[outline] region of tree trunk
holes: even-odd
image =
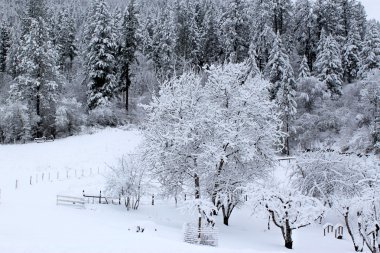
[[[289,222],[290,221],[286,220],[285,225],[285,247],[289,249],[292,249],[293,244],[292,237],[292,231],[290,227]]]
[[[195,191],[195,199],[200,199],[200,180],[197,174],[194,175]],[[201,211],[199,204],[198,207],[198,213],[199,211],[198,218],[198,238],[200,241],[201,237],[202,214]]]
[[[344,217],[345,223],[348,233],[350,236],[354,245],[354,250],[357,252],[361,251],[359,250],[359,246],[356,244],[354,235],[353,234],[350,226],[349,223],[348,217],[349,213],[349,209],[347,206],[346,210],[346,214],[345,212]]]
[[[223,216],[223,224],[227,226],[229,225],[229,217],[224,215]]]
[[[126,98],[125,102],[125,106],[127,113],[129,110],[129,90],[131,82],[129,74],[129,65],[127,65],[126,70],[126,84],[125,91],[126,95],[125,100]]]

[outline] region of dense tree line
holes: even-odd
[[[17,142],[44,135],[70,135],[79,130],[81,125],[115,125],[128,120],[138,120],[142,117],[137,103],[146,103],[160,88],[162,83],[171,78],[190,71],[204,72],[212,65],[250,61],[260,75],[271,82],[269,98],[277,103],[283,123],[282,130],[286,132],[284,152],[289,154],[291,147],[302,144],[303,138],[295,129],[300,128],[299,119],[305,116],[305,109],[311,117],[321,113],[315,106],[341,102],[345,87],[352,83],[373,78],[373,71],[380,68],[380,30],[378,22],[367,20],[364,8],[358,0],[296,0],[273,0],[269,1],[251,0],[207,1],[193,0],[122,1],[112,0],[76,1],[31,0],[21,3],[17,1],[2,1],[3,10],[0,31],[1,111],[15,110],[9,117],[2,113],[1,142]],[[372,148],[376,145],[378,133],[375,124],[376,112],[367,124],[372,140]],[[323,93],[316,105],[310,100],[303,103],[300,95],[312,97],[311,92]]]

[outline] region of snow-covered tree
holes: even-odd
[[[301,80],[307,78],[311,76],[310,70],[307,60],[306,56],[304,56],[301,62],[299,69],[298,80]]]
[[[40,118],[35,135],[39,136],[49,134],[55,134],[54,125],[54,119],[57,100],[61,89],[62,79],[57,66],[57,53],[50,40],[45,22],[41,18],[36,20],[32,18],[29,32],[24,35],[20,43],[20,47],[18,51],[18,64],[15,69],[18,75],[11,86],[10,97],[10,101],[22,101],[27,104],[31,114],[35,114]]]
[[[268,115],[276,115],[276,107],[268,101],[267,83],[258,76],[252,78],[246,71],[252,69],[244,64],[229,64],[222,67],[210,68],[205,92],[209,101],[207,120],[204,124],[208,126],[209,132],[208,139],[205,144],[206,152],[201,156],[205,156],[205,161],[209,161],[208,168],[215,168],[210,181],[214,182],[211,188],[211,196],[214,203],[217,207],[222,209],[225,225],[228,225],[228,220],[233,210],[242,201],[242,197],[239,193],[238,188],[244,186],[246,182],[265,175],[266,169],[271,167],[272,162],[271,158],[274,154],[271,146],[281,134],[276,127],[280,126],[277,116],[268,117]],[[252,149],[248,147],[255,147],[258,149]]]
[[[0,72],[5,72],[6,70],[6,63],[7,61],[9,48],[11,47],[11,31],[9,27],[8,27],[6,23],[2,23],[0,26]]]
[[[360,46],[361,40],[359,32],[355,22],[353,25],[352,29],[348,32],[348,36],[345,44],[342,51],[342,57],[343,75],[346,81],[350,83],[357,78],[361,62],[360,57]]]
[[[107,176],[107,189],[108,193],[115,197],[123,197],[125,205],[128,210],[132,209],[137,210],[140,204],[140,200],[143,195],[148,189],[147,171],[145,167],[143,166],[139,156],[137,155],[127,155],[120,158],[119,163],[114,167],[110,167],[111,171]]]
[[[361,55],[362,60],[362,64],[360,70],[360,76],[365,77],[367,73],[368,72],[373,69],[377,69],[380,68],[380,32],[378,27],[374,24],[370,24],[368,28],[362,48]]]
[[[76,31],[74,19],[70,16],[70,12],[66,9],[65,9],[59,13],[57,20],[57,25],[55,33],[55,45],[58,51],[59,55],[59,60],[58,58],[59,64],[61,69],[67,72],[71,70],[72,68],[74,58],[78,55],[76,41],[75,35],[76,37]]]
[[[283,121],[283,131],[289,135],[290,129],[290,122],[293,116],[295,115],[297,106],[295,100],[295,81],[293,75],[293,70],[290,64],[289,58],[285,51],[279,34],[277,34],[274,43],[270,56],[269,61],[266,67],[264,75],[271,82],[270,93],[270,99],[275,100],[278,106],[282,121]],[[289,143],[289,137],[285,137],[284,142],[284,147],[283,152],[289,155],[290,150]]]
[[[258,77],[252,78],[247,71],[248,67],[244,64],[229,64],[224,66],[212,67],[207,72],[206,80],[193,73],[185,74],[164,85],[160,92],[160,96],[154,99],[151,105],[146,107],[148,111],[148,120],[145,133],[145,159],[158,176],[161,182],[167,182],[167,178],[176,183],[183,183],[189,187],[189,183],[193,184],[196,199],[201,198],[201,193],[209,192],[214,204],[222,209],[226,226],[233,209],[239,204],[239,199],[235,194],[237,189],[257,177],[265,176],[267,168],[271,166],[274,153],[273,146],[281,135],[278,129],[279,121],[274,104],[268,101],[267,83]]]
[[[289,249],[293,249],[293,240],[292,233],[294,230],[309,226],[315,222],[315,220],[322,216],[324,211],[323,206],[318,199],[303,195],[296,190],[286,188],[276,187],[260,189],[257,187],[252,187],[250,199],[252,199],[257,202],[267,210],[271,220],[276,227],[280,228],[285,243],[285,247]]]
[[[342,80],[343,70],[341,60],[341,56],[339,46],[334,37],[330,35],[325,38],[322,37],[319,43],[318,48],[318,53],[316,61],[314,65],[315,72],[320,80],[325,83],[332,94],[337,95],[342,95]]]
[[[223,31],[222,38],[223,36],[225,55],[225,59],[233,63],[241,62],[246,59],[248,55],[249,44],[249,20],[246,9],[247,8],[247,4],[245,0],[229,0],[228,7],[223,15],[222,20],[222,27]]]
[[[116,67],[117,39],[111,16],[109,12],[109,8],[107,4],[104,0],[95,1],[89,16],[85,34],[87,44],[87,48],[85,54],[87,86],[87,105],[90,110],[94,109],[100,105],[104,105],[114,97],[117,86],[116,73]]]
[[[120,50],[120,54],[118,57],[120,76],[120,91],[125,92],[125,107],[128,112],[129,106],[129,91],[131,84],[131,66],[134,62],[136,58],[135,54],[138,46],[138,34],[137,34],[139,26],[138,17],[138,12],[136,4],[134,0],[131,0],[124,14],[123,22],[122,27],[122,42]]]

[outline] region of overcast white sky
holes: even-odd
[[[365,7],[368,17],[369,18],[373,18],[379,21],[380,21],[380,0],[360,0]]]

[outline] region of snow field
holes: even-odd
[[[83,189],[88,194],[98,194],[104,187],[104,178],[102,174],[106,173],[108,166],[116,163],[118,158],[125,153],[132,153],[141,139],[137,131],[124,131],[117,129],[106,129],[95,134],[72,137],[52,143],[0,146],[0,157],[1,161],[0,178],[2,192],[0,208],[0,252],[19,253],[23,252],[34,253],[66,252],[83,253],[117,253],[121,252],[164,253],[188,253],[192,252],[225,253],[290,252],[284,248],[280,230],[271,223],[271,230],[267,231],[267,217],[264,213],[252,216],[251,208],[246,207],[235,211],[232,215],[229,228],[221,224],[221,217],[216,218],[220,233],[219,238],[219,247],[199,246],[183,243],[182,225],[192,219],[176,208],[172,199],[166,200],[156,197],[155,206],[151,206],[151,197],[146,195],[138,211],[127,211],[123,205],[97,205],[87,204],[85,209],[56,205],[56,195],[81,196]],[[352,252],[351,241],[334,239],[332,234],[324,238],[322,225],[314,225],[294,233],[294,253],[305,253],[335,252],[339,253]],[[49,173],[54,176],[58,170],[62,176],[59,180],[43,181],[29,185],[29,177]],[[145,227],[144,233],[135,233],[136,226]],[[100,168],[100,175],[96,170],[89,176],[89,168]],[[275,172],[280,178],[286,176],[286,171]],[[18,177],[20,181],[19,188],[15,189],[14,181]],[[66,171],[69,171],[69,179],[66,178]],[[22,154],[21,158],[15,154]],[[74,174],[77,169],[77,178]],[[82,168],[85,173],[81,175]]]

